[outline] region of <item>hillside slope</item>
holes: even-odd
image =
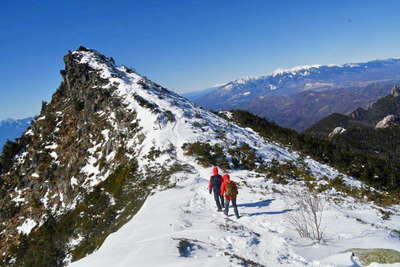
[[[310,188],[329,196],[341,198],[343,203],[363,200],[365,193],[377,191],[327,165],[319,163],[277,143],[265,139],[252,129],[241,127],[199,107],[187,100],[123,66],[116,65],[113,59],[87,48],[81,47],[64,56],[65,70],[61,71],[63,80],[49,104],[43,106],[41,113],[7,155],[0,178],[0,239],[0,266],[65,266],[73,262],[90,266],[100,261],[127,266],[138,264],[149,265],[157,260],[159,265],[165,265],[171,258],[180,261],[173,244],[180,244],[184,247],[181,251],[185,256],[192,248],[205,247],[205,252],[196,259],[235,264],[246,262],[257,265],[280,264],[305,265],[313,260],[278,232],[258,233],[257,224],[242,225],[229,221],[218,228],[217,236],[233,232],[233,236],[209,241],[204,240],[210,216],[215,216],[215,224],[219,225],[226,220],[219,214],[211,213],[212,203],[204,196],[209,168],[216,164],[246,185],[240,193],[248,203],[250,213],[256,204],[251,204],[266,193],[274,192],[279,194],[278,209],[283,208],[282,193],[293,185],[293,192]],[[380,241],[396,234],[392,226],[398,219],[398,206],[380,208],[368,200],[361,206],[369,212],[364,219],[376,226],[369,225],[361,229],[374,231],[375,246],[392,248],[399,244],[395,238],[385,245]],[[95,251],[107,253],[108,240],[115,236],[124,236],[122,243],[110,245],[118,251],[120,257],[116,258],[115,250],[106,257],[97,258]],[[340,184],[341,188],[350,188],[359,195],[358,200],[346,198],[328,185]],[[192,226],[197,240],[178,240],[184,236],[174,236],[172,240],[167,233],[183,231]],[[147,244],[146,240],[157,240],[159,233],[165,234],[159,242]],[[256,223],[265,224],[267,219],[261,215]],[[268,191],[274,182],[279,184],[275,191]],[[381,210],[389,216],[385,220],[381,219]],[[251,216],[243,216],[243,222],[249,221]],[[353,243],[349,241],[343,248],[350,248]],[[353,234],[363,239],[363,233]],[[269,257],[262,253],[266,247]],[[133,234],[127,243],[128,233]],[[272,239],[273,245],[267,246]]]
[[[333,114],[323,119],[309,128],[304,132],[308,135],[324,139],[328,139],[342,148],[352,151],[360,152],[375,156],[379,156],[389,162],[400,162],[399,146],[400,130],[400,124],[398,119],[400,115],[400,87],[396,86],[392,89],[391,94],[380,99],[366,109],[358,108],[348,115],[337,114]],[[342,129],[340,133],[335,133],[335,129]]]

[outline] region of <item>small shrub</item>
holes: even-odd
[[[184,144],[182,148],[186,151],[185,154],[191,156],[195,156],[200,164],[204,167],[217,166],[224,170],[229,169],[229,164],[224,152],[222,146],[218,144],[213,145],[213,146],[207,143],[196,142],[191,144]]]
[[[175,116],[172,112],[168,110],[169,111],[165,111],[165,114],[167,121],[171,122],[175,122],[176,120]]]
[[[289,222],[294,228],[300,237],[307,238],[320,242],[324,239],[324,234],[322,225],[322,221],[324,209],[326,204],[324,200],[315,193],[310,191],[304,191],[302,192],[292,192],[290,199],[286,199],[290,207],[297,207],[294,211],[288,213],[287,217]]]

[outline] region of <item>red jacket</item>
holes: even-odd
[[[238,196],[229,196],[225,194],[227,189],[227,184],[229,183],[233,184],[233,185],[237,192],[238,192],[238,189],[236,183],[230,180],[226,180],[228,181],[224,181],[221,186],[221,195],[225,197],[225,199],[230,200],[231,200],[237,197]]]

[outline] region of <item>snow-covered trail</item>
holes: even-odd
[[[282,230],[278,224],[268,222],[268,217],[285,212],[279,206],[275,200],[247,190],[240,191],[238,199],[239,212],[243,216],[239,219],[234,218],[232,207],[230,211],[230,217],[226,217],[223,213],[216,211],[216,206],[212,196],[207,191],[208,180],[203,178],[207,175],[195,174],[190,177],[181,177],[182,181],[176,188],[154,194],[146,202],[138,214],[127,224],[117,232],[109,236],[101,248],[93,254],[70,266],[185,266],[237,266],[240,260],[236,256],[268,266],[282,264],[290,266],[302,266],[303,259],[299,258],[294,258],[283,238],[275,234]],[[203,249],[195,249],[186,257],[179,257],[178,244],[180,239],[192,239],[196,245],[200,245]]]
[[[99,250],[85,258],[69,265],[73,267],[88,266],[102,267],[107,266],[119,267],[138,266],[241,266],[244,260],[260,266],[353,266],[349,254],[337,253],[347,246],[340,243],[333,243],[329,245],[304,245],[297,239],[294,231],[289,229],[285,219],[285,214],[290,211],[281,194],[265,190],[266,184],[265,180],[258,178],[249,178],[249,173],[245,171],[231,172],[231,177],[241,185],[238,200],[239,213],[243,216],[236,220],[231,207],[229,217],[217,211],[213,198],[207,191],[209,169],[197,168],[198,173],[192,174],[179,174],[174,177],[178,182],[175,188],[156,193],[149,198],[137,215],[117,232],[109,236]],[[367,226],[359,227],[355,220],[349,220],[353,225],[344,222],[345,216],[337,211],[331,217],[340,218],[340,223],[346,223],[348,227],[340,226],[351,232],[349,240],[355,242],[354,247],[359,242],[367,242],[376,239],[382,241],[386,235],[377,235],[371,232],[369,236],[363,237],[363,233],[369,230]],[[189,242],[191,249],[184,250],[184,256],[180,255],[178,245],[183,240]],[[395,248],[400,244],[399,242],[387,240],[387,248]],[[252,186],[244,186],[243,179]],[[345,234],[341,239],[346,239]],[[345,229],[340,232],[346,233]]]

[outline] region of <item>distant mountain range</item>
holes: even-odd
[[[32,117],[28,117],[28,118],[13,120],[15,119],[8,119],[0,121],[0,151],[3,146],[7,140],[13,140],[16,138],[21,136],[21,135],[28,127],[33,118]]]
[[[236,80],[215,88],[197,92],[194,98],[192,93],[185,96],[206,108],[217,110],[230,109],[241,109],[246,110],[273,121],[283,126],[302,131],[324,117],[335,112],[347,114],[358,107],[367,107],[369,103],[374,102],[379,98],[388,94],[393,86],[400,81],[400,58],[370,61],[365,63],[355,63],[339,65],[330,65],[324,66],[318,65],[297,67],[290,69],[279,69],[268,75],[259,77],[253,77]]]

